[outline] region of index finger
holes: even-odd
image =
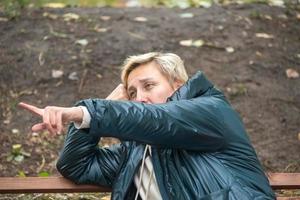
[[[21,102],[17,105],[20,106],[22,108],[31,112],[34,114],[36,114],[40,116],[43,116],[43,109],[38,108],[38,107],[28,104],[24,103],[25,102]]]

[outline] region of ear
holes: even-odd
[[[175,80],[173,84],[174,91],[175,90],[176,90],[181,87],[184,83],[182,81],[176,80]]]

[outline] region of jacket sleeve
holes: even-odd
[[[73,124],[71,124],[62,150],[58,161],[56,165],[59,172],[65,177],[71,180],[76,183],[85,184],[94,184],[106,186],[111,187],[114,180],[121,161],[122,153],[125,147],[121,144],[117,144],[112,146],[108,148],[102,148],[98,147],[99,137],[88,134],[85,129],[76,129]]]
[[[110,101],[98,99],[90,99],[82,101],[79,104],[86,106],[91,116],[91,122],[88,134],[100,136],[115,137],[124,140],[133,140],[148,144],[160,146],[166,148],[181,148],[191,150],[212,151],[216,151],[225,146],[224,125],[224,120],[218,108],[218,104],[221,100],[215,100],[211,97],[198,97],[198,98],[187,100],[172,101],[162,104],[148,104],[126,101]]]

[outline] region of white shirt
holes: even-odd
[[[146,145],[142,162],[141,167],[138,171],[137,173],[134,177],[134,183],[140,196],[143,200],[151,199],[152,200],[162,200],[162,197],[159,190],[155,176],[151,159],[151,149],[150,145]],[[78,106],[82,109],[83,113],[83,117],[82,122],[81,124],[78,123],[74,123],[75,128],[80,129],[87,128],[91,127],[90,126],[91,117],[86,107],[82,106]],[[150,155],[148,155],[147,156],[148,150]]]

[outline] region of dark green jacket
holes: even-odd
[[[70,126],[65,143],[58,162],[57,167],[61,174],[77,183],[90,183],[113,187],[112,199],[134,199],[136,188],[133,182],[133,178],[140,166],[145,144],[150,144],[152,148],[152,161],[157,182],[163,199],[171,199],[190,200],[194,199],[209,200],[223,200],[230,199],[241,200],[276,199],[247,135],[241,119],[226,100],[223,94],[212,85],[200,71],[168,99],[168,103],[160,104],[148,104],[126,101],[110,101],[98,99],[80,101],[78,105],[86,106],[92,118],[90,128],[78,130],[72,125]],[[99,148],[98,143],[101,137],[117,137],[123,142],[108,148]]]

